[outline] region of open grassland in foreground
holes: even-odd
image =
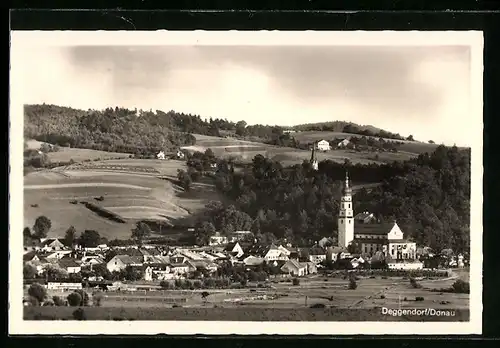
[[[108,238],[128,238],[135,223],[142,219],[174,221],[181,219],[185,219],[202,210],[207,202],[218,197],[214,187],[208,183],[194,183],[190,192],[186,192],[166,177],[174,177],[178,169],[185,168],[185,162],[168,160],[125,159],[117,160],[90,162],[84,165],[74,165],[61,168],[30,173],[24,177],[24,226],[32,226],[37,216],[44,215],[53,221],[49,236],[63,236],[68,227],[72,225],[79,231],[90,229],[98,231],[101,236]],[[116,214],[125,220],[125,223],[116,222],[101,216],[90,210],[82,202],[88,202],[99,206]],[[103,201],[95,200],[102,195]]]
[[[449,321],[469,321],[469,309],[455,310],[455,317],[439,316],[413,316],[409,315],[395,316],[383,314],[381,308],[361,309],[337,308],[236,308],[162,308],[155,307],[151,308],[118,308],[90,307],[84,309],[88,320],[114,320],[119,321],[128,320],[151,321],[268,321]],[[74,320],[71,313],[76,309],[71,307],[25,307],[24,312],[24,320]]]
[[[225,138],[193,134],[197,140],[196,145],[183,147],[184,150],[193,152],[197,151],[202,152],[209,148],[219,157],[235,157],[245,161],[251,161],[256,155],[260,154],[274,160],[280,161],[284,165],[291,165],[301,163],[305,160],[309,160],[311,155],[310,151],[286,147],[279,147],[256,142],[245,141],[232,138]],[[382,163],[407,160],[416,156],[416,153],[406,152],[399,152],[395,153],[389,152],[382,152],[378,153],[368,152],[358,152],[351,150],[333,150],[326,152],[318,152],[317,157],[319,161],[326,160],[330,160],[342,163],[347,159],[354,163],[366,164],[371,163]],[[374,158],[377,153],[378,159]]]
[[[469,320],[469,294],[463,294],[434,292],[429,290],[451,287],[456,278],[432,279],[419,282],[423,287],[414,289],[407,278],[362,278],[357,281],[358,289],[350,290],[347,286],[348,281],[339,276],[335,277],[314,276],[309,278],[301,278],[300,285],[295,286],[288,282],[272,281],[272,288],[192,290],[168,290],[121,292],[107,292],[100,308],[85,308],[89,320],[234,320],[269,321],[289,320],[294,321],[333,321],[342,320],[349,321],[410,320],[465,321]],[[71,319],[72,308],[62,307],[25,307],[25,319]],[[393,309],[432,309],[442,311],[453,311],[455,316],[394,316],[382,313],[382,307]],[[210,295],[204,300],[200,294],[206,290]],[[324,308],[310,308],[314,305],[324,306]],[[49,295],[68,295],[54,292]],[[416,297],[423,297],[422,301],[417,301]]]

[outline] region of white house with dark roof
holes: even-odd
[[[320,151],[327,151],[331,150],[331,146],[329,142],[326,140],[321,140],[316,143],[316,148]]]
[[[114,272],[118,272],[123,270],[128,266],[142,266],[144,261],[143,256],[115,255],[106,265],[107,269],[112,273]]]

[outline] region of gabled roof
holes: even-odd
[[[74,267],[80,267],[80,266],[74,259],[68,258],[63,258],[58,261],[59,266],[63,268]]]
[[[33,260],[37,256],[36,252],[32,251],[30,252],[29,252],[23,255],[23,261],[29,261]]]
[[[143,262],[143,258],[142,256],[138,256],[120,255],[116,255],[115,257],[121,261],[123,263],[127,265],[138,264],[142,264]]]
[[[355,223],[354,226],[354,234],[361,234],[382,235],[386,235],[390,232],[394,225],[394,223],[375,223],[363,224]]]

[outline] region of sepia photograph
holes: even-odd
[[[9,332],[23,334],[426,334],[458,334],[481,333],[482,297],[482,111],[483,37],[481,32],[361,32],[204,32],[131,32],[15,31],[11,33],[9,279]]]

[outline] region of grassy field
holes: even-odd
[[[48,153],[48,157],[51,162],[68,162],[72,159],[76,162],[87,160],[106,159],[129,158],[130,154],[124,153],[109,152],[96,150],[74,148],[60,147],[59,151],[53,152]],[[38,150],[43,143],[35,140],[28,140],[27,145],[29,149],[36,149]]]
[[[72,225],[79,231],[86,229],[95,229],[105,238],[128,238],[136,221],[143,219],[166,220],[174,223],[181,219],[188,219],[194,214],[202,210],[208,201],[219,197],[211,183],[203,182],[193,184],[191,192],[186,192],[166,178],[176,177],[177,169],[185,169],[185,162],[168,160],[124,159],[120,160],[97,161],[30,173],[24,177],[24,226],[32,226],[37,216],[44,215],[51,219],[53,225],[48,236],[63,236],[67,228]],[[126,220],[125,224],[112,221],[97,215],[81,204],[71,204],[72,200],[92,202],[119,215]],[[101,196],[105,197],[102,202],[94,199]]]
[[[184,150],[204,152],[209,147],[218,157],[236,157],[249,162],[255,155],[260,154],[274,160],[280,161],[284,165],[291,165],[300,163],[304,160],[309,160],[311,155],[310,151],[292,148],[272,146],[256,142],[245,141],[232,138],[226,138],[200,135],[194,134],[197,140],[196,145],[183,147]],[[345,159],[349,159],[354,163],[368,164],[369,163],[379,163],[408,160],[416,156],[415,153],[405,151],[396,153],[386,152],[378,153],[378,159],[375,159],[375,153],[367,152],[359,152],[348,150],[334,150],[326,152],[320,152],[316,154],[319,161],[327,159],[343,163]],[[328,132],[316,132],[324,135]]]
[[[310,142],[322,140],[322,139],[329,140],[336,138],[344,138],[352,136],[356,137],[360,137],[360,135],[347,133],[335,132],[308,131],[307,131],[303,132],[294,133],[293,137],[299,141],[304,142]],[[389,139],[383,139],[387,141],[391,141],[404,142],[399,148],[400,151],[412,153],[417,154],[428,152],[432,152],[439,144],[432,144],[421,142],[401,140]]]
[[[302,278],[300,285],[296,286],[286,282],[274,282],[270,288],[217,290],[172,290],[124,292],[107,292],[101,308],[85,308],[89,320],[185,320],[238,320],[272,321],[281,320],[319,320],[323,321],[348,320],[442,320],[454,321],[469,320],[469,295],[433,292],[429,289],[449,287],[456,279],[425,280],[421,282],[422,288],[418,289],[412,288],[408,280],[400,278],[383,279],[379,277],[358,279],[358,288],[350,291],[347,287],[347,281],[341,278],[315,276],[310,278]],[[35,308],[26,307],[25,312],[25,319],[61,319],[70,319],[73,308],[63,307],[51,307]],[[455,311],[455,317],[423,317],[419,316],[397,317],[382,314],[381,307],[393,309],[430,309]],[[208,291],[210,294],[205,302],[201,296],[201,291]],[[324,308],[309,308],[317,304],[324,305]],[[416,301],[416,296],[423,297],[424,301]]]

